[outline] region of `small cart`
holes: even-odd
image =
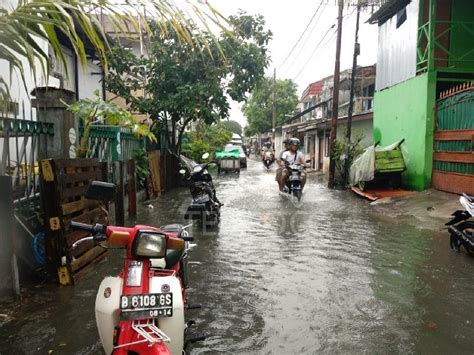
[[[399,188],[401,185],[401,174],[406,168],[400,146],[404,141],[404,138],[402,140],[384,148],[376,148],[374,154],[375,154],[374,161],[374,176],[373,180],[367,181],[358,181],[358,188],[362,191],[372,187],[382,187]]]
[[[236,149],[232,150],[223,152],[219,150],[216,151],[215,156],[217,160],[218,173],[224,172],[228,173],[229,172],[240,173],[240,151]]]

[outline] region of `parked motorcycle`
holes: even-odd
[[[452,220],[444,224],[448,226],[448,230],[450,234],[450,248],[456,252],[459,252],[462,245],[465,248],[469,254],[474,255],[474,220],[470,219],[474,216],[474,196],[470,196],[464,193],[460,198],[460,202],[464,209],[455,211],[452,215],[453,216]]]
[[[296,197],[300,202],[302,195],[302,177],[301,177],[304,167],[302,164],[285,162],[285,167],[288,172],[288,177],[286,183],[286,192],[292,196]]]
[[[127,252],[123,270],[118,276],[104,278],[98,290],[95,306],[96,320],[100,338],[104,349],[107,354],[121,355],[130,354],[182,354],[188,342],[203,340],[203,337],[189,338],[188,329],[191,324],[184,321],[188,309],[200,307],[188,305],[186,295],[187,279],[187,253],[191,239],[183,226],[176,224],[168,225],[158,228],[152,226],[138,225],[131,228],[97,224],[92,225],[71,221],[70,228],[88,231],[92,235],[74,242],[73,248],[85,241],[106,242],[107,247],[125,248]],[[104,196],[113,196],[115,192],[115,185],[101,182],[92,182],[85,196],[90,199],[105,200]]]
[[[196,164],[191,167],[187,167],[190,171],[188,180],[190,184],[190,189],[192,200],[185,214],[184,218],[187,219],[197,220],[203,223],[214,222],[218,222],[220,218],[220,209],[222,205],[218,199],[217,199],[215,187],[212,180],[212,177],[207,169],[212,164],[216,164],[212,161],[202,164]],[[204,160],[208,159],[209,154],[205,153],[202,158]],[[185,177],[186,172],[183,168],[180,172]]]
[[[265,151],[262,161],[264,165],[267,170],[268,171],[269,171],[271,166],[274,162],[275,161],[274,156],[272,153],[267,151],[266,153]]]

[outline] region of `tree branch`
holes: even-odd
[[[186,127],[192,120],[192,118],[189,118],[185,120],[182,126],[183,127],[180,127],[178,135],[177,149],[177,153],[179,154],[181,149],[182,138]]]

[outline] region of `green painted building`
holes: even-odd
[[[379,33],[376,87],[374,98],[374,141],[379,141],[384,146],[404,138],[402,149],[407,168],[403,175],[403,185],[409,189],[422,190],[437,184],[443,185],[442,181],[458,181],[460,185],[474,183],[472,172],[472,156],[465,148],[462,152],[450,147],[457,147],[460,139],[464,139],[466,148],[470,130],[474,130],[474,110],[468,114],[469,108],[474,108],[474,100],[466,104],[468,109],[458,106],[454,109],[460,111],[458,127],[453,127],[453,132],[437,135],[437,109],[446,93],[465,92],[474,80],[474,0],[388,0],[368,21],[378,25]],[[448,151],[436,151],[435,139],[444,139],[442,147],[449,147]],[[440,170],[438,175],[433,174],[435,168]],[[457,166],[441,163],[452,162]],[[459,188],[447,191],[458,192]],[[457,174],[454,180],[450,174]]]

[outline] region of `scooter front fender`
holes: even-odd
[[[119,324],[120,318],[120,297],[122,292],[123,280],[121,277],[107,277],[102,280],[96,297],[95,310],[96,322],[102,345],[106,354],[111,354],[113,350],[113,338],[114,328]]]

